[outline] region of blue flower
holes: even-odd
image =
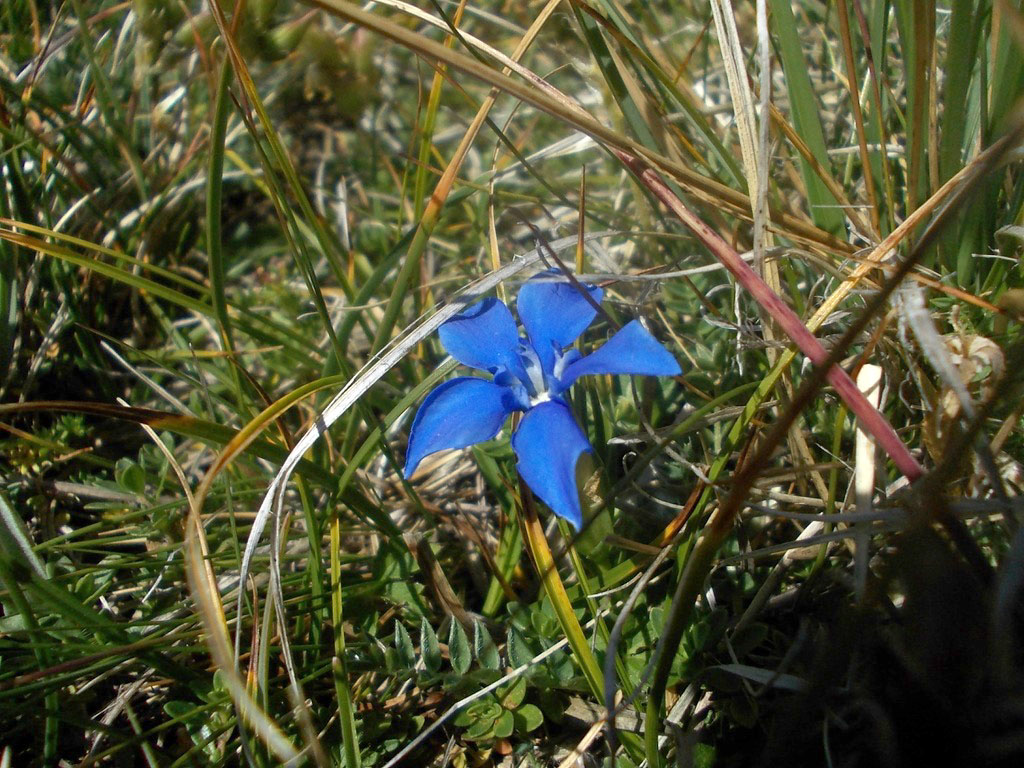
[[[682,373],[675,359],[636,319],[628,323],[598,349],[585,357],[570,346],[593,320],[603,293],[599,286],[583,285],[592,302],[554,270],[535,276],[521,287],[516,306],[527,337],[521,338],[511,311],[501,300],[490,298],[479,302],[440,326],[439,336],[446,351],[464,365],[490,373],[494,378],[460,377],[442,383],[427,395],[413,421],[407,449],[405,475],[411,475],[424,457],[440,450],[466,447],[495,437],[511,412],[525,412],[512,439],[520,475],[536,495],[558,515],[579,530],[583,520],[574,470],[580,455],[593,449],[562,396],[581,375],[594,374],[676,375]]]

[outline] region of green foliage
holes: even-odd
[[[454,620],[448,621],[448,640],[445,653],[431,624],[424,617],[419,628],[420,644],[418,650],[414,645],[409,632],[401,622],[396,622],[392,642],[384,653],[389,672],[414,675],[418,685],[424,689],[437,686],[460,701],[471,698],[472,702],[460,709],[453,723],[465,729],[463,736],[468,742],[492,742],[499,739],[507,739],[515,733],[522,737],[538,728],[545,721],[541,708],[527,700],[528,690],[546,690],[540,670],[536,668],[520,674],[482,697],[478,695],[483,688],[497,682],[505,671],[502,661],[502,654],[483,622],[475,621],[472,627],[472,640],[460,623]],[[515,630],[510,628],[505,651],[509,668],[529,665],[534,654],[526,650],[522,638],[513,640]]]
[[[959,764],[989,764],[1021,741],[1006,712],[1019,711],[1019,515],[1014,511],[1024,460],[1020,382],[1024,316],[1024,180],[1016,147],[970,178],[983,152],[1019,127],[1021,2],[768,2],[767,44],[774,74],[768,151],[769,260],[785,302],[832,348],[924,232],[937,233],[910,279],[924,286],[937,344],[925,350],[898,301],[881,310],[843,352],[844,367],[882,366],[881,411],[937,477],[917,496],[879,456],[868,518],[854,518],[857,424],[830,389],[811,396],[759,471],[718,548],[702,561],[700,544],[810,371],[693,233],[652,196],[652,179],[626,173],[615,151],[639,153],[695,216],[742,254],[756,245],[733,99],[708,2],[524,4],[469,1],[456,23],[454,5],[421,3],[422,17],[383,3],[352,25],[350,4],[172,0],[0,2],[0,713],[5,728],[0,765],[279,765],[290,746],[312,764],[380,767],[456,709],[403,760],[410,765],[548,764],[576,746],[602,708],[601,685],[635,697],[619,716],[617,764],[907,764],[934,749],[904,713],[941,713],[943,750]],[[677,380],[644,381],[602,375],[577,386],[571,406],[596,450],[578,470],[591,525],[582,534],[553,526],[538,503],[555,566],[542,574],[507,431],[469,451],[431,456],[415,479],[400,474],[411,409],[455,367],[418,323],[480,277],[536,249],[602,284],[607,312],[579,342],[582,354],[637,316],[683,365]],[[276,470],[339,392],[359,392],[352,405],[302,457],[253,553],[252,577],[238,585],[242,554]],[[760,88],[757,4],[732,1],[745,78]],[[666,651],[668,696],[655,702],[647,755],[641,746],[657,647],[679,629]],[[811,319],[867,257],[882,262],[821,318]],[[216,652],[216,628],[238,643],[237,676]],[[517,60],[564,96],[511,69],[475,40]],[[950,370],[983,415],[974,421],[960,410]],[[359,390],[380,352],[394,353],[378,381]],[[512,306],[521,272],[495,288]],[[958,173],[969,178],[950,198],[935,196]],[[594,677],[614,642],[613,679]],[[865,583],[856,583],[854,559],[868,546]],[[635,585],[641,586],[630,613],[614,628]],[[810,523],[823,523],[815,538],[796,540]],[[586,759],[606,759],[600,737]],[[444,177],[464,136],[467,151]],[[577,231],[592,238],[575,254]]]
[[[539,727],[543,723],[544,715],[536,705],[524,702],[527,688],[525,679],[521,677],[505,687],[474,702],[460,712],[454,721],[456,725],[466,728],[465,739],[472,741],[488,741],[496,739],[507,739],[515,733],[522,737]]]
[[[198,706],[190,702],[178,700],[169,700],[163,706],[164,712],[175,722],[182,725],[197,749],[210,764],[217,764],[225,758],[222,735],[231,728],[233,717],[230,698],[223,686],[222,679],[218,672],[214,674],[213,687],[208,693],[200,693],[199,697],[203,703]]]

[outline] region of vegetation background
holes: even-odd
[[[1024,15],[1012,0],[725,0],[379,1],[361,8],[343,0],[64,0],[5,0],[0,18],[0,765],[505,765],[1020,765],[1024,750],[1024,535],[1020,531],[1024,189],[1020,158]],[[433,456],[413,479],[399,471],[411,413],[424,394],[453,369],[432,333],[446,315],[489,291],[509,300],[528,273],[557,263],[605,286],[608,315],[581,342],[596,346],[619,324],[640,316],[684,366],[676,381],[600,377],[576,388],[572,405],[595,447],[594,465],[579,473],[590,522],[579,537],[535,503],[517,478],[506,432],[480,447]],[[618,700],[614,729],[603,715]]]

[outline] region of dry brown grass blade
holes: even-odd
[[[860,101],[860,94],[849,19],[849,11],[846,0],[838,0],[837,9],[849,90],[861,158],[861,166],[864,179],[865,190],[869,204],[873,231],[880,234],[879,205],[875,189],[870,157],[868,153],[866,133]]]
[[[232,646],[229,640],[222,604],[214,575],[210,567],[208,551],[200,517],[194,507],[187,521],[185,542],[183,548],[187,580],[206,633],[206,644],[215,663],[222,672],[224,681],[242,721],[249,724],[279,760],[286,762],[296,759],[299,753],[277,726],[250,696],[241,678],[235,670]]]
[[[189,510],[186,522],[183,552],[188,584],[205,631],[206,645],[214,662],[221,671],[225,685],[237,709],[241,721],[249,725],[279,760],[289,763],[297,758],[299,753],[277,726],[251,697],[235,667],[233,651],[217,581],[210,562],[208,547],[200,513],[193,497],[188,493]],[[182,475],[180,479],[186,488],[187,483]],[[154,440],[161,447],[163,442]]]
[[[772,104],[772,118],[777,127],[781,130],[789,142],[809,165],[818,177],[826,186],[842,208],[844,213],[853,225],[863,236],[868,237],[878,232],[863,217],[857,208],[850,200],[842,186],[838,183],[832,175],[817,159],[804,140],[776,107]]]

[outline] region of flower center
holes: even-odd
[[[529,380],[524,383],[529,391],[531,406],[549,399],[547,384],[539,357],[533,348],[528,344],[521,343],[519,349],[519,356]]]
[[[519,344],[518,354],[526,375],[526,380],[521,383],[525,386],[530,408],[559,396],[567,388],[560,382],[567,366],[580,356],[577,350],[570,348],[564,352],[555,349],[552,369],[551,373],[546,373],[538,355],[534,348],[527,341]]]

